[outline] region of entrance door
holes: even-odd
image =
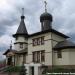
[[[31,71],[32,75],[34,75],[34,67],[31,67]]]
[[[12,63],[12,57],[8,57],[8,60],[7,65],[11,65]]]

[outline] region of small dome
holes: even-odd
[[[52,23],[52,15],[46,12],[42,14],[41,14],[40,18],[40,22],[42,22],[44,20],[50,20]]]

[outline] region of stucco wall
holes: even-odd
[[[20,35],[17,39],[17,41],[15,38],[15,42],[27,42],[27,39],[25,37],[21,36]]]
[[[54,47],[58,42],[63,41],[66,39],[62,37],[53,33],[52,34],[52,44],[53,42],[52,46]]]
[[[57,41],[59,41],[57,42],[62,41],[66,39],[62,37],[53,33],[52,34],[52,39]]]
[[[51,39],[51,33],[48,33],[40,35],[33,37],[29,38],[28,41],[28,63],[31,63],[32,61],[32,52],[35,51],[45,50],[45,60],[44,64],[47,65],[52,65],[52,53],[50,52],[52,52]],[[32,43],[32,39],[39,37],[42,37],[40,36],[44,36],[44,38],[45,42],[44,40],[45,44],[43,45],[33,46]]]
[[[23,56],[21,55],[17,56],[16,57],[16,65],[17,65],[21,66],[23,62]]]
[[[25,37],[21,37],[19,36],[17,40],[15,38],[15,50],[19,51],[24,49],[27,48],[28,45],[25,43],[28,43],[28,41]],[[23,44],[23,48],[20,48],[20,43],[18,42],[22,42]]]
[[[70,65],[70,61],[69,58],[70,60],[69,55],[69,50],[67,49],[65,49],[61,51],[62,55],[62,58],[58,58],[57,55],[57,51],[54,52],[53,57],[53,65]]]
[[[69,49],[69,53],[70,65],[75,65],[75,49]]]
[[[33,61],[32,58],[33,60],[32,56],[32,52],[35,51],[45,50],[45,62],[43,62],[43,64],[48,65],[52,65],[52,47],[53,47],[59,42],[64,40],[66,39],[53,33],[49,32],[49,33],[39,35],[28,38],[28,53],[26,57],[26,63],[31,63]],[[62,52],[62,58],[57,58],[57,52],[54,52],[53,57],[53,65],[68,65],[73,62],[70,62],[69,58],[69,54],[70,54],[67,50],[66,53],[64,49]],[[33,44],[32,39],[40,37],[41,37],[44,36],[45,44],[44,45],[40,45],[34,46],[32,44],[32,42]],[[27,40],[24,39],[26,38],[20,37],[19,37],[17,41],[16,39],[16,42],[26,42],[27,44]],[[23,57],[21,57],[23,56],[19,57],[20,62],[19,60],[18,64],[21,64],[23,60]],[[20,44],[15,44],[15,46],[16,50],[20,50],[19,45]],[[71,58],[73,57],[71,56],[75,56],[71,54],[70,58]],[[70,59],[72,60],[74,59]],[[25,48],[25,45],[24,46]],[[41,62],[40,61],[40,63],[41,63]]]

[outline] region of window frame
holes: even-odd
[[[33,62],[37,62],[37,54],[35,50],[33,53]]]
[[[44,36],[43,36],[41,37],[40,37],[32,39],[32,42],[33,46],[44,45]]]
[[[37,51],[37,62],[40,63],[40,51]]]
[[[58,58],[62,58],[62,51],[60,50],[57,51],[57,56]]]
[[[42,50],[41,53],[41,62],[45,62],[45,50]]]
[[[41,39],[41,45],[44,45],[44,36],[42,36]]]
[[[33,44],[32,42],[33,46],[35,46],[37,45],[37,40],[36,39],[32,39],[33,41],[32,40]]]
[[[23,48],[23,43],[20,43],[20,48],[24,49]]]
[[[32,52],[32,57],[33,55],[32,59],[33,57],[33,62],[37,63],[44,62],[45,62],[45,50],[40,50],[42,51],[36,51]]]

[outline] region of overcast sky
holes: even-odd
[[[28,33],[33,33],[39,31],[40,31],[41,28],[40,23],[40,19],[39,19],[41,14],[44,12],[44,0],[0,0],[0,58],[4,58],[4,56],[2,56],[2,53],[6,51],[9,48],[11,40],[12,40],[14,44],[14,37],[13,39],[12,35],[15,34],[20,22],[20,17],[22,13],[22,8],[24,8],[25,19],[25,23],[28,31]],[[70,36],[72,41],[75,41],[74,37],[75,39],[75,0],[46,0],[47,2],[47,11],[52,14],[53,18],[53,22],[52,24],[53,28],[54,28],[59,31]],[[14,48],[14,45],[13,46]]]

